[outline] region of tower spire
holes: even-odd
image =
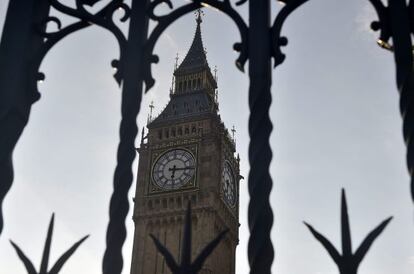
[[[196,17],[197,26],[198,24],[199,26],[202,22],[202,16],[204,16],[204,11],[203,13],[202,9],[198,8],[200,9],[198,9],[195,11]]]
[[[201,30],[201,25],[203,13],[202,9],[198,9],[195,13],[197,26],[191,46],[186,55],[181,63],[175,71],[175,74],[185,74],[201,68],[208,68],[208,65],[205,51],[202,39]]]

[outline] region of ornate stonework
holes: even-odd
[[[133,219],[135,223],[134,244],[132,258],[131,274],[159,274],[170,273],[162,256],[158,254],[149,234],[153,234],[175,254],[175,259],[179,261],[180,240],[182,236],[183,221],[187,203],[191,201],[193,209],[193,258],[197,255],[201,248],[225,228],[231,230],[207,260],[201,273],[235,274],[235,251],[238,243],[239,187],[240,176],[239,167],[240,158],[235,156],[235,143],[218,115],[218,104],[216,100],[217,84],[208,64],[202,41],[201,30],[201,19],[199,15],[193,42],[184,60],[174,71],[175,82],[170,101],[162,113],[148,124],[148,133],[144,136],[138,149],[139,160],[135,201]]]

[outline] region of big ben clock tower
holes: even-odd
[[[239,169],[239,156],[235,157],[235,144],[218,113],[217,90],[217,83],[208,64],[201,36],[201,14],[198,13],[196,31],[190,48],[182,63],[174,70],[174,88],[170,95],[170,101],[160,115],[148,123],[148,133],[144,136],[138,149],[139,157],[135,203],[133,217],[135,229],[132,259],[131,274],[165,274],[170,272],[162,256],[157,251],[149,235],[153,234],[174,254],[176,261],[180,260],[180,248],[185,210],[189,200],[192,204],[193,244],[193,259],[201,249],[222,230],[230,229],[225,238],[208,258],[201,272],[207,274],[235,274],[235,251],[238,243],[239,187],[240,176]]]

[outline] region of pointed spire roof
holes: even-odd
[[[167,105],[158,116],[148,124],[148,128],[155,127],[170,123],[175,120],[183,121],[197,117],[217,116],[218,106],[214,98],[215,90],[217,86],[215,78],[212,74],[207,61],[206,53],[204,49],[201,32],[202,15],[202,11],[198,9],[196,20],[197,24],[193,40],[190,48],[181,64],[175,67],[174,75],[176,91],[170,94],[171,99]],[[187,80],[186,76],[197,74],[203,71],[207,72],[202,81],[195,85],[192,83],[197,83],[195,79]],[[181,90],[177,91],[177,86],[185,83],[186,88]],[[196,80],[202,80],[201,76]],[[189,87],[186,86],[190,82]]]
[[[195,34],[191,46],[184,59],[177,69],[176,68],[175,74],[181,74],[186,73],[205,68],[209,68],[207,60],[206,54],[203,43],[202,38],[201,32],[202,14],[201,10],[197,10],[198,14],[196,20],[197,24]]]

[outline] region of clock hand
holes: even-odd
[[[196,168],[193,166],[186,167],[182,168],[177,168],[176,165],[173,165],[173,167],[168,169],[168,170],[172,172],[171,177],[171,179],[174,179],[175,175],[175,172],[179,170],[194,169]]]
[[[169,171],[172,171],[171,179],[174,179],[175,173],[177,169],[175,164],[174,166],[173,164],[173,168],[169,168]]]
[[[181,168],[177,168],[174,164],[174,167],[173,168],[169,168],[169,171],[173,171],[174,172],[178,170],[194,169],[196,168],[193,166]]]

